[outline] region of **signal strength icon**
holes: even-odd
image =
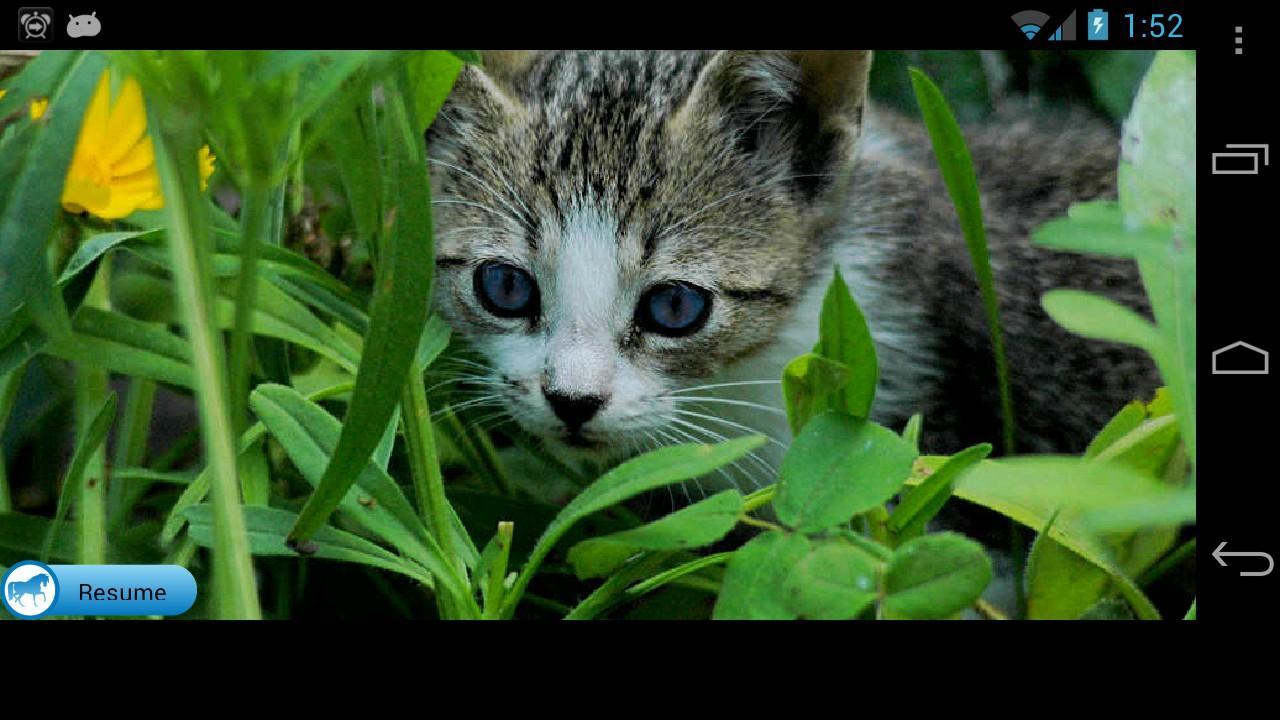
[[[1051,19],[1048,14],[1035,10],[1024,10],[1012,15],[1011,19],[1028,40],[1034,40],[1047,25]],[[1056,27],[1047,39],[1051,41],[1076,41],[1076,12],[1073,10],[1066,20]]]
[[[1040,31],[1049,20],[1049,15],[1040,11],[1032,10],[1024,10],[1012,15],[1011,18],[1028,40],[1034,39]]]

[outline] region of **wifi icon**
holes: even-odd
[[[1012,15],[1011,18],[1028,40],[1034,39],[1037,35],[1050,19],[1048,14],[1035,10],[1024,10]]]

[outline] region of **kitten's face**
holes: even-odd
[[[429,136],[435,196],[439,309],[485,358],[490,372],[483,386],[524,429],[547,440],[553,449],[606,460],[649,443],[670,441],[678,390],[703,381],[769,342],[805,286],[826,213],[820,208],[851,147],[857,128],[843,132],[795,99],[802,69],[779,54],[751,55],[761,63],[748,67],[740,58],[702,53],[559,53],[537,57],[500,81],[469,67]]]

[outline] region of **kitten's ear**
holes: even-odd
[[[474,133],[484,134],[494,132],[525,111],[518,89],[524,74],[536,57],[537,51],[481,51],[482,65],[466,64],[461,68],[453,87],[436,120],[427,129],[426,138],[428,145],[436,155],[449,156],[458,149],[458,142],[467,135]]]
[[[537,58],[538,50],[497,50],[493,51],[480,51],[482,65],[467,64],[460,71],[451,97],[458,103],[466,105],[480,112],[497,110],[508,113],[518,111],[521,106],[518,89],[525,73]]]
[[[836,173],[850,161],[861,129],[872,51],[827,50],[767,51],[726,50],[714,55],[703,69],[690,94],[672,120],[672,126],[687,129],[700,128],[732,133],[734,143],[744,152],[764,155],[770,161],[790,161],[800,186],[811,199],[829,185],[830,175]]]

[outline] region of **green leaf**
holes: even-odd
[[[1145,421],[1117,439],[1096,455],[1096,460],[1121,463],[1143,474],[1162,478],[1166,467],[1178,447],[1179,439],[1176,416],[1167,415]]]
[[[81,59],[82,52],[77,51],[65,52],[39,53],[29,59],[16,76],[5,79],[5,94],[0,100],[0,117],[6,117],[20,111],[25,112],[30,100],[51,97],[66,77],[68,73]]]
[[[1072,205],[1068,212],[1069,216],[1052,220],[1034,231],[1031,238],[1040,247],[1073,252],[1130,258],[1134,258],[1145,251],[1166,247],[1172,240],[1173,235],[1169,229],[1151,226],[1130,227],[1117,203],[1113,201],[1097,201]]]
[[[911,416],[908,421],[901,434],[902,438],[918,451],[919,449],[919,440],[923,426],[923,416],[919,412]]]
[[[449,52],[462,61],[469,64],[481,65],[483,61],[479,51],[473,50],[450,50]]]
[[[955,207],[982,297],[994,354],[1001,406],[1004,453],[1013,453],[1015,430],[1009,370],[1006,357],[998,300],[983,219],[978,185],[967,144],[954,116],[940,90],[926,75],[915,68],[910,68],[911,79],[944,181]]]
[[[718,541],[735,526],[742,512],[743,496],[736,490],[726,490],[650,523],[633,529],[583,541],[572,547],[567,558],[580,579],[607,575],[619,567],[630,557],[643,550],[675,550],[699,547]]]
[[[348,488],[337,508],[358,525],[396,547],[404,554],[418,561],[437,575],[448,572],[439,546],[429,534],[403,493],[386,472],[370,459],[365,464],[356,481],[357,487]],[[302,475],[314,486],[319,484],[342,429],[337,419],[289,387],[263,383],[250,396],[250,408],[282,446]]]
[[[432,586],[432,576],[375,544],[356,535],[326,525],[313,536],[314,550],[313,557],[356,563],[391,571],[410,577],[428,586]],[[294,556],[293,552],[286,547],[285,539],[288,530],[296,520],[296,514],[275,508],[256,506],[244,506],[243,511],[251,553],[258,556]],[[204,547],[213,547],[212,505],[202,504],[185,510],[185,515],[190,524],[189,535],[196,543]]]
[[[896,434],[877,424],[829,411],[813,419],[793,444],[783,461],[774,506],[780,520],[798,530],[809,532],[825,530],[884,503],[896,493],[910,474],[912,462],[916,456],[914,449]]]
[[[904,539],[922,534],[927,524],[941,509],[951,495],[954,484],[961,474],[989,455],[992,449],[991,444],[983,443],[965,449],[949,458],[921,484],[905,494],[888,519],[887,526],[894,533]]]
[[[514,530],[514,524],[509,521],[501,521],[498,525],[495,533],[476,562],[476,569],[472,579],[472,593],[481,592],[485,619],[495,619],[500,612],[503,599]]]
[[[1142,401],[1134,400],[1121,409],[1092,440],[1084,453],[1086,459],[1095,458],[1101,452],[1109,447],[1122,437],[1139,426],[1146,419],[1147,411]]]
[[[270,469],[263,445],[260,443],[248,451],[237,455],[237,473],[241,483],[243,500],[246,505],[266,506],[269,502],[270,488]]]
[[[408,83],[415,126],[419,135],[425,133],[450,93],[459,72],[466,61],[450,51],[439,50],[407,51],[405,65],[408,75]]]
[[[1109,586],[1109,576],[1107,572],[1068,549],[1051,537],[1048,532],[1055,520],[1055,516],[1045,530],[1038,534],[1028,558],[1025,576],[1027,619],[1051,620],[1068,620],[1078,618],[1103,597]]]
[[[337,112],[337,119],[330,123],[331,130],[323,137],[334,156],[346,195],[347,205],[358,238],[376,261],[380,235],[381,201],[380,195],[382,166],[382,156],[373,127],[374,113],[371,88],[366,88],[362,101],[354,107]]]
[[[35,323],[49,336],[61,338],[70,334],[71,322],[62,297],[56,290],[46,254],[46,246],[62,213],[60,204],[64,181],[76,146],[82,117],[106,63],[103,55],[96,52],[79,52],[67,65],[51,91],[49,107],[42,119],[33,122],[37,127],[16,170],[12,186],[1,190],[0,201],[0,324],[21,304],[25,303]],[[20,149],[7,144],[4,149],[7,154]]]
[[[722,552],[705,556],[679,565],[657,574],[628,588],[625,594],[635,597],[648,593],[686,576],[716,565],[728,562],[734,553],[730,552]]]
[[[252,332],[256,335],[278,338],[306,348],[332,360],[348,371],[355,371],[361,359],[360,353],[350,346],[338,333],[321,321],[301,304],[271,283],[258,283],[256,300],[252,315]],[[221,329],[233,329],[235,316],[235,286],[225,282],[219,289],[219,296],[216,301],[216,322]]]
[[[783,586],[790,607],[800,618],[834,620],[845,620],[857,617],[877,599],[880,566],[864,552],[842,542],[835,541],[821,544],[792,568]]]
[[[163,325],[135,320],[126,316],[85,306],[78,310],[73,321],[74,333],[66,339],[52,343],[46,351],[54,356],[123,374],[188,387],[193,385],[190,347],[184,339],[167,331]]]
[[[91,457],[105,441],[115,417],[118,399],[113,391],[106,398],[76,446],[59,494],[54,521],[51,525],[40,555],[42,563],[48,561],[54,542],[74,496],[78,494],[83,480],[83,476]]]
[[[294,126],[310,120],[336,96],[344,84],[364,67],[375,53],[371,51],[336,51],[322,52],[310,51],[304,54],[310,65],[300,76],[300,82],[289,126]]]
[[[831,408],[861,418],[868,418],[878,379],[878,366],[874,345],[864,316],[854,300],[837,267],[824,298],[820,319],[819,340],[814,350],[816,354],[846,367],[850,375],[842,384],[839,393],[832,396]]]
[[[1193,51],[1158,51],[1142,85],[1123,130],[1118,181],[1119,201],[1129,225],[1170,228],[1173,240],[1160,248],[1139,252],[1138,264],[1164,344],[1164,353],[1153,354],[1160,372],[1173,397],[1182,437],[1194,468],[1197,456],[1196,411],[1197,340],[1196,205],[1197,160],[1195,145],[1185,140],[1196,135],[1196,56]]]
[[[1127,502],[1119,502],[1091,510],[1082,516],[1082,522],[1096,532],[1119,532],[1151,527],[1172,526],[1195,522],[1197,515],[1197,491],[1193,486],[1177,491],[1173,491],[1154,497],[1136,498]]]
[[[211,470],[207,465],[191,482],[175,502],[165,520],[160,533],[160,543],[166,545],[171,543],[186,523],[185,510],[202,502],[210,490]],[[236,444],[236,453],[238,458],[248,452],[268,432],[262,422],[256,422],[241,435]],[[314,402],[343,395],[351,391],[352,383],[342,382],[337,384],[321,388],[314,392],[308,394],[307,399]]]
[[[447,347],[450,341],[451,330],[448,324],[436,315],[432,315],[429,319],[424,330],[415,354],[414,366],[426,370],[435,360]]]
[[[940,533],[912,539],[897,549],[885,572],[883,610],[886,617],[914,619],[945,619],[970,606],[977,600],[992,578],[991,562],[979,544],[960,535],[952,533]]]
[[[803,535],[770,531],[757,536],[737,550],[730,559],[713,613],[713,619],[790,620],[798,616],[792,609],[784,586],[793,569],[810,554],[810,543]]]
[[[396,404],[426,323],[433,268],[430,202],[425,156],[420,139],[413,131],[402,99],[394,95],[386,102],[393,146],[388,149],[397,190],[394,225],[379,268],[371,318],[353,394],[331,462],[314,494],[309,498],[289,539],[295,543],[303,542],[325,522],[368,461]]]
[[[77,559],[77,549],[79,533],[74,521],[58,521],[53,518],[40,517],[19,513],[0,513],[0,564],[7,559],[15,561],[37,557],[46,557],[46,561],[74,563]]]
[[[1137,346],[1154,355],[1161,352],[1162,341],[1154,326],[1135,312],[1109,299],[1093,293],[1075,290],[1053,290],[1043,294],[1042,304],[1049,316],[1069,331],[1085,337]]]
[[[812,353],[795,358],[783,369],[782,388],[786,403],[787,417],[793,437],[799,434],[806,423],[814,416],[834,406],[832,395],[839,392],[852,376],[851,368],[843,364]]]
[[[1124,122],[1117,182],[1120,204],[1134,226],[1154,225],[1173,228],[1176,235],[1195,246],[1197,161],[1196,146],[1187,139],[1196,137],[1196,56],[1194,51],[1167,50],[1158,52],[1143,81],[1128,118]]]
[[[146,231],[112,232],[98,234],[90,238],[80,245],[67,263],[57,281],[59,286],[64,285],[90,265],[96,260],[123,243],[145,236],[157,236],[161,233],[157,230]]]
[[[1117,599],[1102,599],[1079,615],[1078,619],[1083,620],[1132,620],[1137,619],[1128,605]]]
[[[1059,510],[1082,510],[1091,516],[1126,510],[1130,515],[1121,519],[1132,520],[1135,512],[1141,514],[1149,508],[1175,500],[1179,493],[1121,465],[1088,461],[1078,458],[1044,456],[982,461],[956,483],[954,493],[956,497],[987,507],[1037,531],[1045,527]],[[1116,564],[1112,552],[1098,537],[1094,528],[1072,514],[1059,515],[1048,534],[1069,549],[1107,572],[1142,619],[1159,619],[1159,613],[1133,582]],[[941,458],[921,458],[921,466],[940,465]],[[1167,516],[1149,516],[1154,524],[1172,524]],[[1186,507],[1174,505],[1172,511],[1185,511]],[[919,484],[920,478],[912,478],[908,484]],[[1191,508],[1194,518],[1194,491]]]
[[[508,596],[502,617],[510,617],[526,586],[551,548],[579,520],[645,491],[702,476],[743,457],[764,443],[765,437],[748,436],[713,445],[684,444],[664,447],[629,460],[608,472],[583,491],[561,511],[541,535]]]

